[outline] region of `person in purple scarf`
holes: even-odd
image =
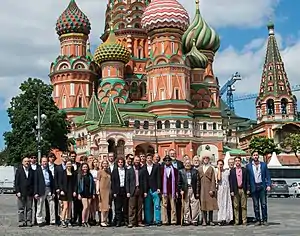
[[[172,158],[168,155],[166,155],[164,159],[163,158],[164,164],[161,168],[162,186],[162,199],[161,208],[162,224],[167,225],[170,221],[172,225],[176,225],[177,220],[176,209],[176,199],[178,195],[178,187],[177,189],[178,183],[178,170],[172,166]],[[168,203],[170,204],[171,208],[171,213],[170,215],[171,219],[168,219],[167,207]]]

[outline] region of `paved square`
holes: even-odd
[[[269,219],[270,226],[266,227],[262,226],[258,227],[251,226],[227,226],[221,227],[217,226],[213,227],[205,227],[200,226],[196,227],[191,226],[189,227],[171,226],[139,228],[135,228],[129,229],[125,227],[119,228],[102,228],[97,226],[89,228],[74,227],[65,229],[60,227],[52,227],[48,226],[41,228],[37,227],[27,228],[17,228],[17,213],[15,196],[11,195],[0,195],[0,235],[10,236],[26,236],[32,235],[36,236],[40,235],[43,236],[58,235],[62,236],[67,235],[78,236],[85,235],[118,236],[129,236],[148,235],[165,236],[170,235],[174,236],[205,235],[227,235],[246,236],[261,235],[270,236],[275,235],[284,236],[288,235],[293,236],[300,236],[300,226],[299,222],[300,218],[300,199],[269,199]],[[252,203],[250,198],[248,216],[253,216]]]

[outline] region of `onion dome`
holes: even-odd
[[[85,14],[81,11],[75,1],[76,0],[70,0],[70,2],[68,6],[58,19],[56,25],[56,30],[58,35],[60,36],[64,34],[73,33],[82,33],[87,35],[90,33],[91,29],[91,25],[89,20]]]
[[[194,39],[193,42],[193,46],[191,50],[186,56],[190,63],[190,67],[193,68],[200,68],[205,69],[207,67],[208,63],[208,58],[196,48],[195,41]]]
[[[195,43],[198,50],[207,50],[215,52],[219,49],[220,45],[220,40],[219,35],[216,34],[215,30],[210,27],[201,16],[199,6],[199,0],[196,0],[196,14],[194,19],[184,34],[182,38],[182,42],[183,52],[187,53],[192,49],[193,45],[193,39],[195,39]]]
[[[101,65],[100,64],[106,61],[120,61],[125,63],[126,64],[129,62],[131,55],[130,51],[125,46],[118,42],[114,32],[113,28],[111,27],[109,36],[108,37],[106,41],[99,46],[98,47],[95,52],[94,56],[94,60],[97,64]]]
[[[146,29],[147,32],[151,31],[155,29],[164,28],[177,28],[185,32],[189,24],[189,16],[187,12],[183,6],[176,0],[153,0],[146,8],[143,14],[141,22],[142,26]]]

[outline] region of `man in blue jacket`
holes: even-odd
[[[255,225],[257,226],[262,224],[266,226],[268,225],[267,220],[268,216],[267,211],[267,196],[266,192],[271,190],[271,181],[268,168],[266,163],[264,162],[259,161],[259,156],[257,151],[252,152],[252,161],[247,164],[247,170],[248,170],[250,186],[250,190],[253,202],[253,206],[256,220],[256,224]],[[261,205],[261,209],[262,219],[260,215],[260,210],[259,208]]]

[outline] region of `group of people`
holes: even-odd
[[[211,164],[212,153],[208,150],[202,151],[200,157],[196,156],[192,158],[185,156],[182,161],[176,159],[176,150],[171,149],[161,162],[160,156],[151,154],[129,155],[115,158],[115,153],[108,153],[108,157],[102,160],[91,155],[78,157],[75,152],[70,152],[69,156],[62,156],[60,165],[55,164],[56,157],[52,152],[46,157],[42,157],[39,164],[35,156],[24,157],[15,175],[15,189],[18,206],[18,219],[20,227],[30,227],[35,224],[42,226],[48,224],[66,227],[76,225],[87,227],[94,225],[99,225],[103,227],[112,226],[142,227],[150,225],[174,225],[178,224],[183,226],[200,224],[214,226],[213,212],[218,211],[217,222],[220,226],[232,223],[236,225],[240,224],[247,225],[247,201],[248,195],[252,196],[256,221],[255,225],[268,224],[266,192],[270,190],[270,177],[266,163],[259,161],[258,153],[254,151],[250,163],[243,167],[239,156],[224,163],[223,159],[217,161],[217,168]],[[224,168],[225,163],[230,168]]]

